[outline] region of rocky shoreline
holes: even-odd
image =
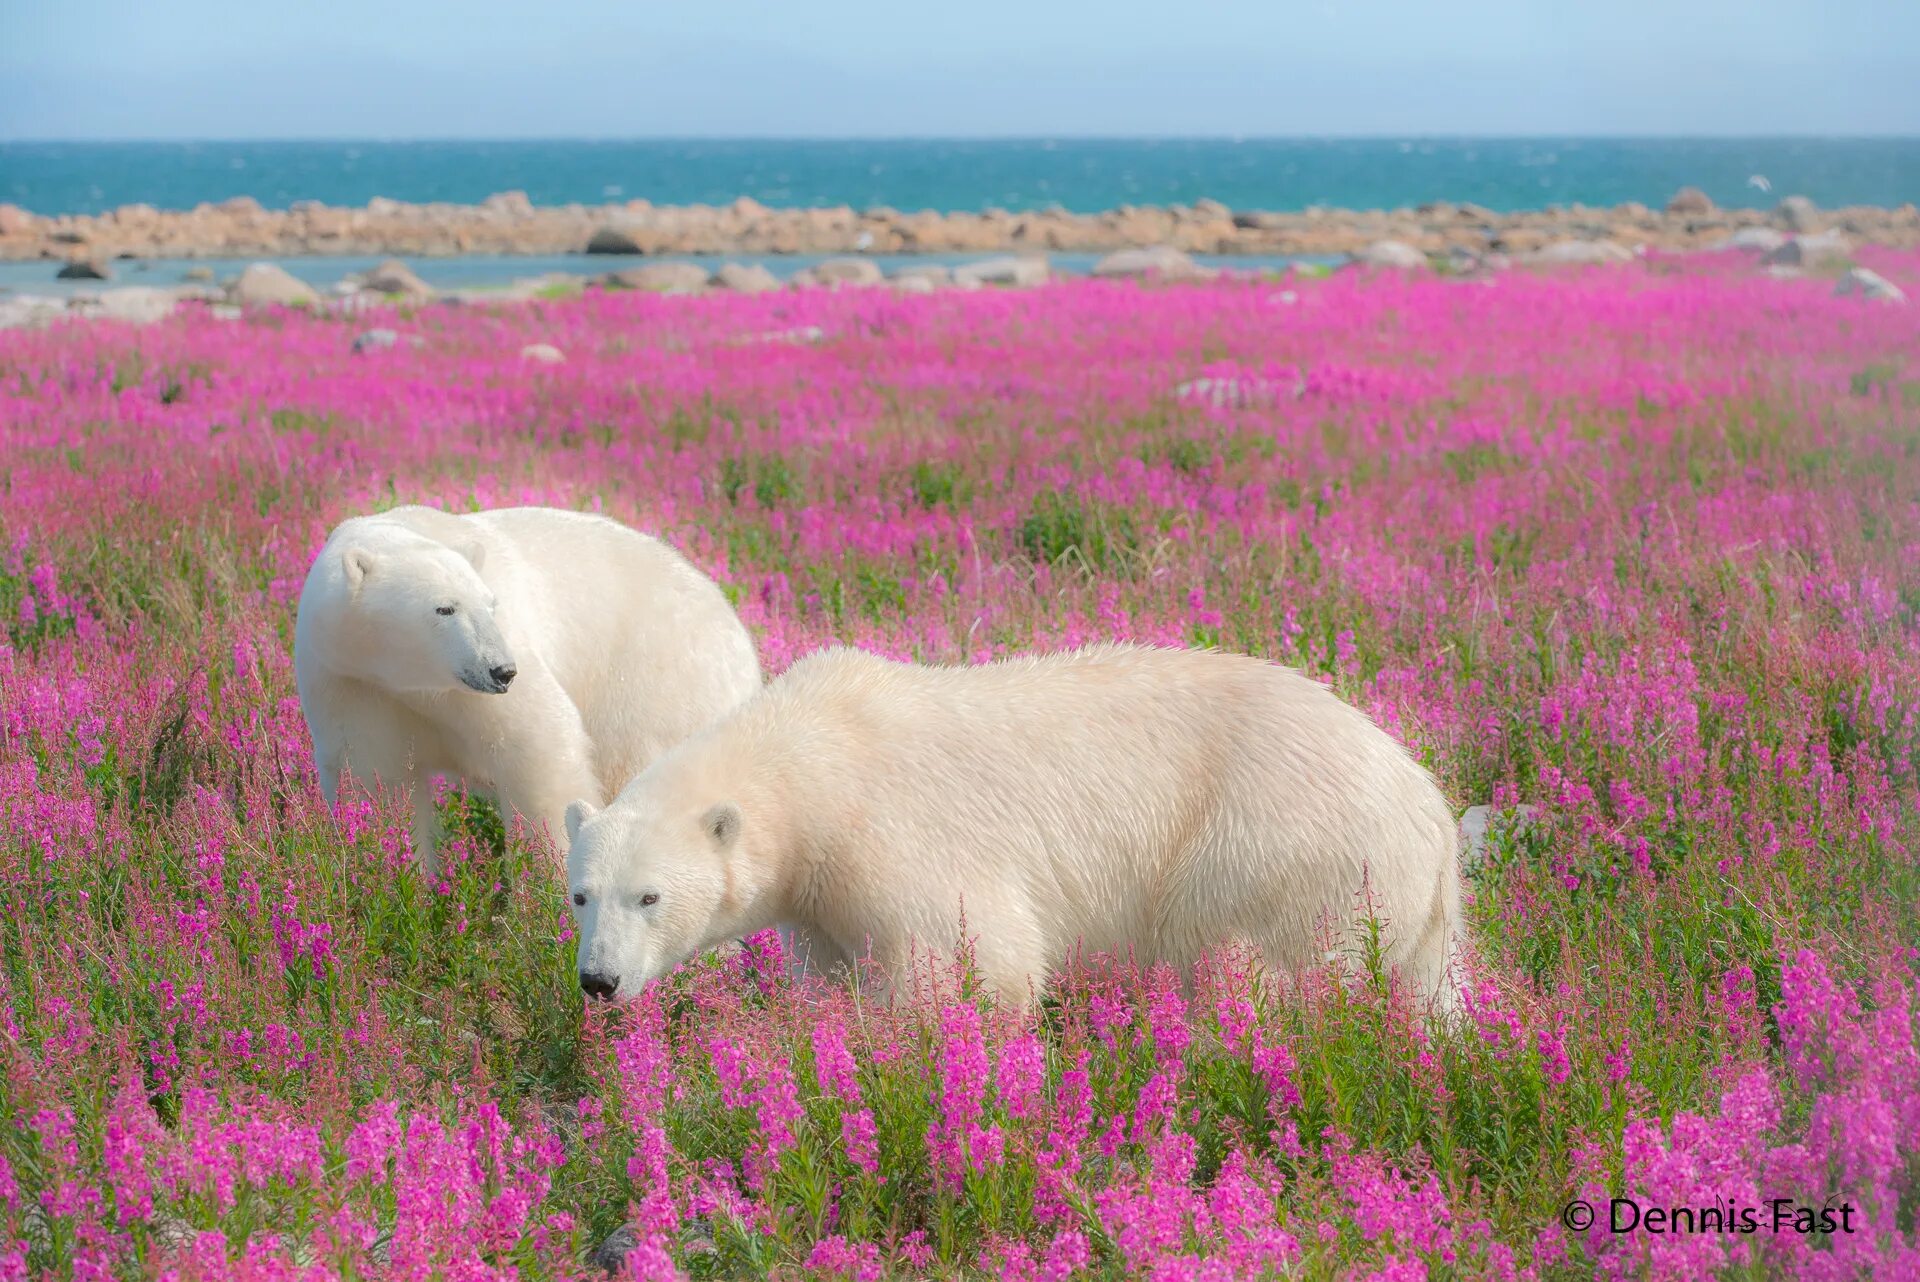
[[[1604,209],[1576,205],[1504,214],[1469,204],[1434,204],[1399,210],[1238,211],[1204,199],[1190,206],[1126,207],[1092,215],[1053,210],[979,213],[837,208],[774,209],[745,198],[723,206],[655,206],[643,200],[600,206],[535,206],[520,191],[497,194],[478,205],[410,204],[379,197],[356,209],[302,202],[287,210],[267,210],[248,197],[176,212],[136,204],[98,215],[39,215],[0,204],[0,259],[105,264],[114,259],[380,255],[437,256],[488,254],[728,255],[1102,252],[1160,246],[1206,255],[1357,255],[1380,241],[1399,242],[1425,254],[1533,255],[1566,241],[1669,250],[1711,249],[1743,233],[1767,229],[1788,233],[1838,232],[1853,241],[1900,247],[1920,246],[1920,210],[1913,205],[1819,210],[1802,197],[1789,197],[1772,210],[1719,209],[1699,191],[1687,188],[1658,210],[1633,203]]]

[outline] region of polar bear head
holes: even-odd
[[[418,536],[347,545],[337,553],[347,598],[341,632],[349,650],[351,674],[391,690],[439,694],[462,688],[488,694],[504,694],[518,671],[495,617],[496,596],[480,574],[485,549],[477,543],[455,548]]]
[[[573,802],[566,811],[569,889],[579,939],[577,957],[581,987],[590,996],[627,1001],[680,963],[736,934],[737,922],[753,894],[742,846],[742,810],[730,800],[690,800],[697,792],[654,786],[645,774],[602,811],[585,800]]]

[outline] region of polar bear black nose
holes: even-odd
[[[619,982],[618,977],[609,977],[597,973],[581,972],[580,977],[580,984],[583,991],[590,997],[601,999],[611,998],[617,989]]]
[[[493,667],[490,671],[490,676],[503,690],[510,684],[517,674],[517,668],[510,664]]]

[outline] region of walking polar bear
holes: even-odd
[[[1125,645],[962,668],[918,667],[843,649],[810,655],[727,718],[666,754],[600,811],[587,799],[567,808],[568,872],[577,925],[580,982],[589,995],[625,999],[702,949],[777,924],[794,929],[824,969],[870,955],[883,972],[954,948],[965,929],[981,979],[1003,999],[1020,1005],[1078,948],[1184,968],[1222,942],[1255,945],[1277,966],[1296,967],[1319,959],[1329,931],[1351,946],[1361,925],[1363,889],[1384,929],[1384,959],[1422,994],[1452,1006],[1448,969],[1460,931],[1455,822],[1434,780],[1384,731],[1309,677],[1247,657]]]
[[[342,522],[331,534],[305,581],[296,619],[295,676],[326,802],[334,805],[344,775],[399,789],[412,799],[414,848],[430,869],[435,867],[436,815],[428,784],[436,775],[458,779],[561,840],[566,804],[576,798],[608,800],[661,753],[749,698],[762,684],[752,640],[717,586],[665,544],[604,518],[556,509],[510,508],[463,515],[412,505]]]

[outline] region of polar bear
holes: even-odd
[[[1330,942],[1353,949],[1368,919],[1382,924],[1384,960],[1421,994],[1453,1006],[1448,971],[1460,930],[1456,824],[1434,779],[1369,718],[1308,677],[1257,659],[1214,652],[1113,645],[970,667],[921,667],[844,649],[809,655],[748,703],[656,761],[603,809],[579,800],[565,814],[581,985],[590,996],[627,999],[684,960],[719,942],[779,924],[795,931],[825,970],[869,957],[884,974],[914,960],[950,955],[965,931],[980,978],[1004,1000],[1022,1006],[1077,949],[1185,968],[1217,944],[1253,945],[1278,967],[1316,961]]]
[[[410,794],[415,852],[433,870],[437,832],[429,781],[438,775],[462,781],[561,840],[566,803],[578,797],[609,799],[658,755],[749,698],[763,681],[752,640],[718,587],[665,544],[603,517],[529,506],[456,515],[420,505],[345,520],[331,533],[304,583],[296,620],[295,675],[324,797],[333,806],[344,774]]]

